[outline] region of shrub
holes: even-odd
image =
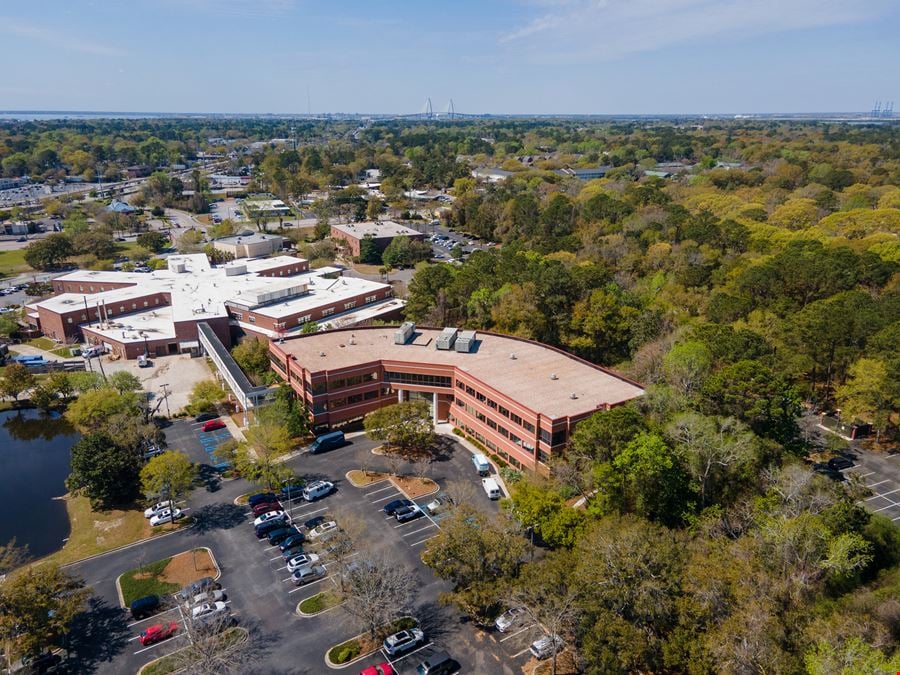
[[[328,656],[330,661],[335,664],[343,664],[349,662],[361,653],[361,646],[357,640],[351,640],[340,645],[336,646],[330,650]]]

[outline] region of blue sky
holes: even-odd
[[[900,2],[893,0],[383,0],[372,1],[252,0],[41,0],[0,3],[0,109],[269,113],[307,112],[307,90],[312,112],[419,112],[429,96],[436,110],[445,110],[451,97],[459,113],[633,113],[862,111],[880,99],[900,99]]]

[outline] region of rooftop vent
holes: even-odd
[[[510,353],[509,358],[512,360],[516,360],[517,358],[516,354],[513,352],[514,353]]]
[[[577,394],[573,392],[573,393],[570,394],[570,399],[572,399],[574,400],[578,398]]]
[[[550,378],[552,380],[558,380],[558,377],[556,373],[551,373]]]
[[[319,356],[321,357],[325,357],[326,355],[324,351],[320,351]]]

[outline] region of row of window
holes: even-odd
[[[385,371],[384,376],[384,380],[390,383],[437,387],[446,387],[448,388],[452,386],[452,378],[447,376],[442,376],[422,374],[393,372]]]
[[[457,381],[457,388],[465,391],[468,395],[473,397],[477,400],[484,403],[512,421],[530,433],[534,434],[536,427],[531,423],[522,419],[519,415],[513,413],[503,406],[488,398],[482,393],[467,385],[460,381]]]
[[[515,444],[520,446],[528,450],[534,450],[534,446],[530,443],[520,438],[515,434],[482,413],[470,405],[457,398],[456,405],[463,408],[471,415]]]
[[[479,433],[458,420],[451,417],[450,421],[491,450],[516,469],[522,469],[523,465],[520,461],[510,455],[490,440],[484,437]]]
[[[361,384],[379,380],[378,379],[378,371],[374,371],[363,375],[354,376],[332,380],[327,383],[327,391],[334,391],[349,387],[357,386]]]
[[[367,392],[329,400],[327,404],[327,410],[332,411],[341,409],[345,407],[355,405],[364,401],[368,401],[376,399],[381,395],[390,395],[390,389],[385,388],[380,391],[375,389]]]
[[[552,447],[566,443],[567,433],[565,429],[552,432],[542,429],[540,431],[540,439]]]

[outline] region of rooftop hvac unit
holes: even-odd
[[[470,330],[460,332],[455,342],[455,348],[457,352],[468,353],[474,350],[477,337],[476,331]]]
[[[395,344],[404,345],[411,339],[415,330],[415,323],[411,322],[404,322],[398,330],[394,334]]]
[[[449,327],[443,329],[436,342],[436,348],[439,350],[452,350],[458,335],[458,329]]]

